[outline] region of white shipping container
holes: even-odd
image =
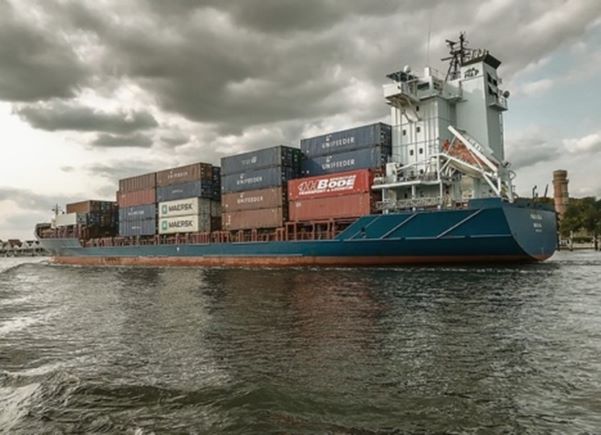
[[[211,200],[197,197],[183,199],[163,202],[159,202],[159,217],[161,218],[196,215],[211,215]]]
[[[55,227],[73,226],[78,224],[82,222],[82,217],[85,223],[85,216],[80,217],[78,213],[68,213],[64,214],[60,214],[56,216],[55,221]]]
[[[159,234],[172,234],[179,233],[202,232],[209,232],[211,227],[211,221],[210,214],[203,215],[194,215],[160,218],[159,221]]]

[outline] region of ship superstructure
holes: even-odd
[[[501,62],[486,50],[467,48],[465,38],[462,33],[458,41],[447,41],[450,51],[449,71],[444,75],[427,66],[420,77],[408,66],[387,76],[392,82],[384,86],[384,95],[391,111],[392,135],[392,162],[386,165],[385,177],[378,179],[374,189],[382,191],[383,199],[380,206],[384,213],[411,208],[448,208],[465,204],[468,200],[499,196],[512,203],[515,197],[511,181],[514,176],[505,160],[502,113],[507,110],[508,92],[500,89],[501,82],[497,69]]]

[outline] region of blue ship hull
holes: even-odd
[[[78,239],[40,239],[43,246],[50,251],[56,263],[88,265],[173,265],[196,266],[231,266],[376,265],[444,263],[501,262],[525,262],[542,261],[554,254],[557,244],[556,215],[552,210],[525,202],[507,203],[495,198],[471,201],[467,209],[420,211],[361,217],[334,239],[327,240],[188,244],[143,245],[110,247],[82,247]]]

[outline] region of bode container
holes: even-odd
[[[222,228],[225,230],[240,230],[251,229],[274,228],[281,227],[286,219],[287,215],[285,207],[276,207],[275,208],[248,210],[243,211],[225,212],[222,215]]]
[[[347,152],[331,154],[315,157],[306,158],[303,162],[302,169],[303,174],[309,176],[313,176],[344,171],[348,171],[362,169],[375,169],[380,168],[387,163],[390,155],[390,148],[385,148],[379,146],[375,147],[359,149]]]
[[[390,125],[382,123],[376,123],[336,132],[335,132],[301,140],[300,147],[305,156],[310,157],[325,155],[340,152],[345,152],[356,149],[378,146],[385,148],[391,148],[392,142],[392,130]]]
[[[302,153],[299,149],[281,145],[279,146],[271,147],[232,156],[225,157],[221,159],[221,171],[223,175],[227,175],[249,171],[264,168],[278,166],[290,167],[299,169],[302,159]]]
[[[119,221],[122,221],[136,219],[153,219],[156,217],[156,213],[157,209],[155,204],[148,204],[144,205],[119,208]]]
[[[139,205],[152,204],[156,202],[156,192],[154,187],[145,190],[131,191],[124,191],[126,192],[118,191],[117,194],[117,201],[120,208],[135,206]]]
[[[298,169],[289,167],[276,166],[266,168],[251,170],[239,173],[222,176],[222,193],[228,193],[285,186],[289,180],[296,178],[300,175]]]
[[[258,209],[265,209],[281,207],[286,203],[286,190],[282,187],[270,188],[223,194],[221,200],[222,211],[229,212]]]
[[[291,200],[318,198],[359,193],[370,192],[373,181],[373,171],[369,169],[362,169],[360,170],[343,172],[316,176],[291,180],[288,183],[288,198]]]
[[[158,208],[160,218],[165,218],[192,215],[206,215],[211,216],[213,212],[214,204],[213,206],[214,200],[196,197],[184,199],[164,202],[160,202]]]
[[[138,191],[142,191],[150,189],[154,189],[156,186],[156,173],[150,173],[141,175],[127,178],[119,180],[119,191],[123,193],[128,192]]]
[[[201,180],[212,180],[213,172],[213,168],[211,164],[205,163],[197,163],[160,171],[156,173],[156,187],[163,187],[175,184],[179,184]]]
[[[157,188],[156,195],[157,202],[164,202],[194,197],[213,198],[213,183],[209,178],[208,180],[200,180],[178,184],[175,184]]]
[[[197,232],[207,232],[211,231],[211,218],[210,214],[202,214],[200,215],[196,214],[194,215],[159,218],[158,230],[159,234],[171,234]]]
[[[371,193],[365,192],[339,196],[308,199],[302,199],[294,200],[289,202],[289,220],[297,222],[336,219],[355,218],[372,213],[375,202]]]
[[[153,218],[139,218],[121,221],[119,221],[119,235],[123,237],[144,236],[150,236],[156,234],[156,220],[153,216]]]

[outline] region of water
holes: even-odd
[[[560,253],[544,264],[507,267],[427,267],[371,269],[300,269],[286,270],[78,268],[49,265],[38,259],[0,259],[0,432],[11,433],[316,433],[599,433],[601,426],[601,253]]]

